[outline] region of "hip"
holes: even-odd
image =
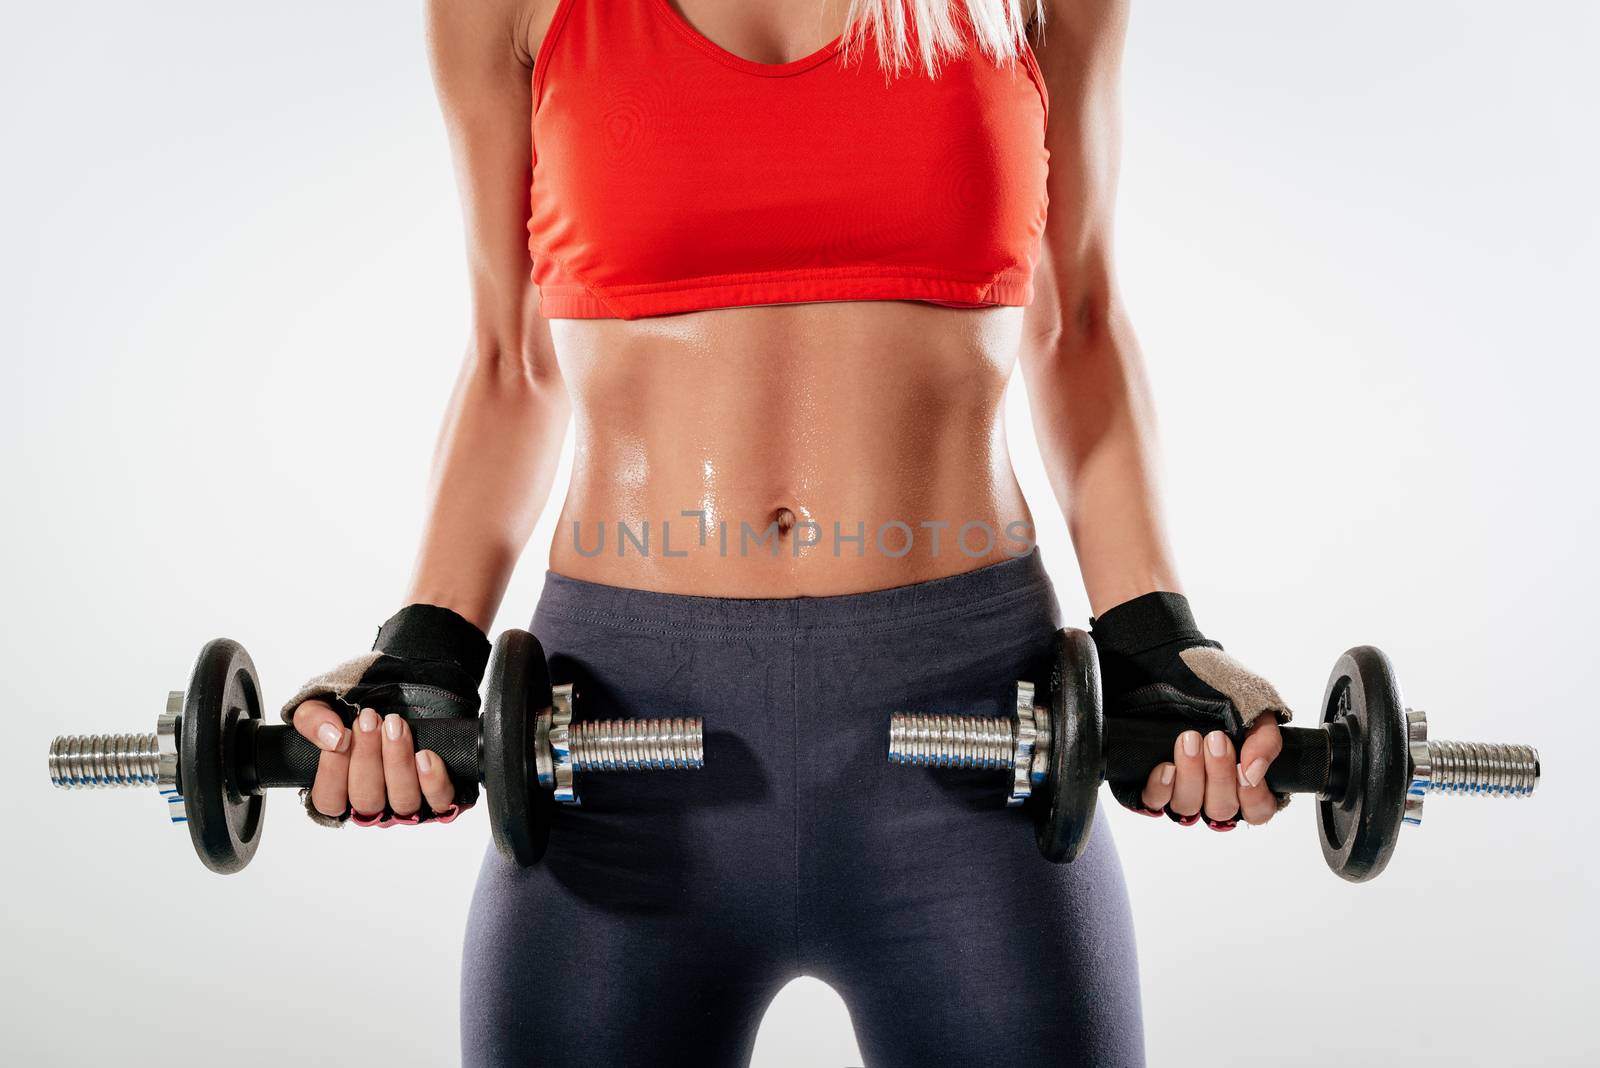
[[[1037,552],[948,578],[847,596],[747,599],[683,596],[549,577],[533,622],[556,679],[576,685],[587,718],[700,716],[705,728],[705,767],[683,775],[596,776],[582,784],[583,806],[557,812],[547,864],[567,886],[599,895],[604,905],[649,911],[669,906],[690,886],[714,893],[736,883],[802,928],[822,927],[841,894],[870,876],[877,894],[912,908],[930,891],[964,878],[972,888],[989,884],[988,873],[1023,870],[1054,879],[1035,852],[1026,814],[1003,806],[1005,791],[992,772],[901,769],[887,763],[887,728],[897,710],[1000,718],[1014,712],[1017,679],[1038,677],[1048,658],[1060,611]]]

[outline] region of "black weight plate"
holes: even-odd
[[[1328,866],[1342,878],[1356,883],[1378,876],[1390,859],[1402,824],[1408,772],[1408,747],[1403,703],[1392,666],[1383,652],[1368,645],[1348,650],[1334,666],[1323,701],[1322,723],[1343,722],[1350,732],[1349,768],[1343,797],[1318,799],[1317,820],[1322,851]]]
[[[1053,863],[1070,863],[1082,853],[1092,830],[1102,770],[1103,719],[1101,683],[1098,660],[1092,639],[1085,631],[1064,628],[1055,634],[1048,688],[1052,735],[1050,776],[1042,795],[1035,795],[1036,843],[1042,855]]]
[[[502,856],[524,868],[537,862],[546,850],[554,802],[553,793],[540,785],[533,762],[537,715],[551,707],[552,694],[547,665],[538,639],[525,631],[510,629],[498,638],[489,670],[483,715],[482,768],[493,839]]]
[[[226,639],[215,639],[202,648],[185,695],[179,741],[179,791],[183,796],[188,826],[196,852],[207,867],[222,874],[237,872],[247,865],[258,847],[264,814],[264,798],[237,793],[226,770],[234,764],[229,755],[237,723],[243,719],[262,719],[259,682],[251,659],[241,645]]]

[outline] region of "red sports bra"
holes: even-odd
[[[1045,89],[1034,56],[1026,50],[1019,64],[998,65],[976,50],[945,63],[935,79],[917,70],[889,80],[869,44],[861,60],[844,63],[839,38],[809,56],[783,64],[761,64],[730,53],[693,29],[667,0],[562,0],[537,55],[533,77],[533,160],[529,245],[544,316],[555,318],[633,318],[716,308],[822,301],[911,300],[961,307],[1028,304],[1046,211]]]

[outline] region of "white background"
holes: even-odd
[[[1114,813],[1137,912],[1151,1063],[1351,1064],[1595,1063],[1595,732],[1597,280],[1596,15],[1588,3],[1141,4],[1129,40],[1120,267],[1161,400],[1174,536],[1201,623],[1308,709],[1338,652],[1361,641],[1383,645],[1438,733],[1538,743],[1546,781],[1532,802],[1436,801],[1378,882],[1350,887],[1324,870],[1304,800],[1267,829],[1220,836]],[[459,944],[465,907],[487,831],[481,812],[446,832],[335,835],[315,829],[278,798],[257,864],[226,880],[203,871],[153,795],[61,795],[47,786],[44,751],[57,731],[148,729],[205,638],[232,635],[251,649],[272,697],[365,644],[400,596],[417,536],[429,453],[466,331],[465,275],[452,175],[427,76],[417,4],[55,3],[13,7],[0,43],[0,283],[4,466],[0,638],[9,711],[3,760],[3,1053],[7,1063],[442,1065],[454,1061]],[[774,1002],[759,1044],[759,1065],[858,1064],[844,1005],[819,982],[799,981]],[[1016,464],[1038,514],[1052,513],[1018,386],[1008,406]],[[523,625],[538,594],[549,516],[506,601],[499,625]],[[1044,537],[1069,619],[1087,616],[1059,522]]]

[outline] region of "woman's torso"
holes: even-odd
[[[571,480],[549,559],[553,571],[591,582],[668,592],[740,597],[828,595],[897,586],[962,572],[1023,553],[1031,544],[1031,522],[1007,456],[1001,404],[1023,330],[1021,307],[954,308],[902,300],[844,300],[725,308],[631,318],[559,318],[549,321],[560,367],[573,405],[576,447]],[[676,5],[689,25],[726,48],[771,60],[810,54],[827,39],[804,1],[739,8],[691,1]],[[783,9],[797,28],[786,45],[762,34],[760,12]],[[951,206],[930,205],[926,226],[939,227]],[[561,164],[560,146],[542,146],[544,167]],[[784,17],[767,16],[765,26],[785,25]]]

